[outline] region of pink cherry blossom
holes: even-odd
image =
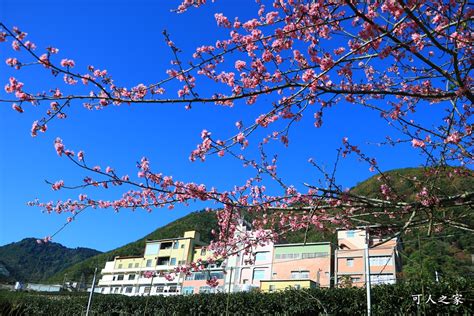
[[[25,112],[24,111],[21,106],[15,103],[13,103],[12,108],[18,112],[21,113]]]
[[[413,147],[425,148],[426,146],[425,142],[421,140],[417,139],[412,139],[412,141],[411,142]]]
[[[60,63],[62,67],[69,67],[71,68],[75,66],[75,62],[73,60],[69,59],[62,59]]]
[[[449,134],[447,138],[446,136],[445,143],[449,143],[458,144],[461,140],[461,134],[459,132],[456,132]]]
[[[21,47],[19,42],[15,40],[15,41],[12,42],[12,47],[15,51],[19,51]]]
[[[18,65],[19,63],[18,59],[14,58],[7,58],[6,60],[6,64],[13,67]]]
[[[56,138],[54,146],[57,154],[61,157],[64,152],[64,146],[61,139],[59,138],[60,137]]]

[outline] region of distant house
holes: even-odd
[[[171,273],[176,267],[188,264],[192,262],[195,248],[206,245],[200,239],[199,233],[195,231],[186,231],[183,237],[147,241],[145,247],[143,256],[120,256],[106,263],[105,267],[101,272],[103,277],[99,280],[98,287],[103,294],[123,294],[128,296],[143,295],[163,295],[167,296],[179,294],[185,277],[183,273],[176,275],[175,279],[167,279],[165,275]]]
[[[369,264],[371,285],[384,284],[392,284],[396,283],[397,273],[401,271],[401,263],[398,249],[399,245],[397,238],[387,239],[374,234],[374,227],[368,229],[362,228],[351,230],[337,230],[337,237],[338,249],[335,250],[334,270],[336,283],[340,284],[345,281],[353,286],[360,287],[364,287],[366,280],[365,258],[364,249],[367,239],[371,248],[369,250]]]
[[[39,284],[27,283],[26,286],[23,287],[23,289],[30,291],[49,292],[58,292],[61,290],[62,286],[61,285],[57,285]]]
[[[261,290],[270,292],[283,289],[296,288],[330,287],[331,283],[331,245],[328,241],[318,243],[294,244],[280,244],[274,246],[271,278],[261,281]]]

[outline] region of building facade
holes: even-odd
[[[262,290],[267,291],[279,290],[286,283],[288,288],[292,286],[298,288],[312,287],[316,285],[322,287],[330,287],[331,283],[332,268],[331,259],[331,244],[328,242],[320,243],[292,244],[285,244],[275,245],[272,266],[272,273],[271,278],[265,281],[265,287],[262,287]]]
[[[398,243],[396,239],[387,240],[373,235],[367,229],[337,230],[337,249],[333,250],[330,242],[295,244],[254,243],[251,251],[238,251],[224,260],[217,260],[200,239],[199,233],[195,231],[186,231],[183,237],[147,241],[142,256],[119,256],[108,262],[101,272],[102,276],[98,284],[99,291],[104,294],[143,295],[162,295],[167,296],[181,294],[186,295],[206,293],[250,291],[255,290],[269,292],[294,288],[332,287],[333,285],[356,286],[361,287],[365,286],[365,261],[364,248],[367,240],[372,248],[369,251],[370,276],[372,285],[396,282],[396,277],[401,268],[398,250]],[[175,270],[179,267],[189,265],[193,263],[199,263],[203,269],[186,274]],[[243,227],[241,232],[253,238],[253,232]]]
[[[379,236],[375,236],[373,228],[360,228],[352,230],[337,230],[337,237],[338,247],[334,253],[334,269],[335,273],[334,278],[338,285],[364,287],[366,282],[366,275],[370,275],[370,280],[372,285],[383,284],[392,284],[396,283],[397,273],[401,271],[401,264],[398,249],[399,244],[397,238],[389,239],[385,239]],[[366,242],[369,246],[369,271],[366,271],[366,267],[365,263],[366,259],[365,252]]]
[[[205,268],[200,271],[196,271],[184,277],[182,288],[182,294],[187,295],[194,294],[211,293],[224,292],[225,274],[224,261],[219,260],[212,263],[205,263]],[[205,246],[196,246],[193,252],[193,262],[206,262],[208,258],[213,257],[213,254],[207,250]],[[216,286],[211,286],[208,281],[213,279],[218,285]]]
[[[185,277],[184,273],[176,274],[172,272],[179,266],[188,264],[192,262],[195,248],[206,245],[200,239],[199,233],[195,231],[186,231],[183,237],[158,240],[146,241],[144,252],[143,256],[123,256],[115,257],[113,261],[107,262],[104,269],[101,270],[102,277],[98,283],[101,293],[106,294],[122,294],[131,296],[138,295],[163,295],[167,296],[177,294],[181,292],[181,286]]]

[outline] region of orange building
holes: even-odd
[[[398,249],[398,238],[386,239],[374,235],[375,226],[368,229],[360,228],[352,230],[337,230],[337,237],[338,249],[335,250],[334,261],[334,279],[337,280],[337,284],[343,283],[358,287],[365,286],[367,272],[365,266],[365,256],[364,249],[368,240],[369,245],[369,260],[370,280],[372,285],[382,284],[386,283],[391,284],[396,283],[397,272],[401,272],[401,264]]]

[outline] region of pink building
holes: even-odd
[[[225,291],[224,284],[225,273],[223,269],[219,267],[212,266],[202,271],[197,272],[193,272],[188,276],[184,279],[181,290],[181,294],[187,295],[188,294],[216,293]],[[216,278],[218,285],[217,287],[211,287],[206,281],[213,278]]]
[[[283,244],[275,245],[274,255],[273,260],[271,281],[276,280],[280,281],[287,280],[309,280],[314,281],[319,287],[330,287],[331,283],[331,244],[328,242],[319,242],[317,243],[295,244]]]
[[[352,230],[337,230],[337,237],[338,249],[335,250],[334,268],[337,284],[344,282],[357,287],[361,287],[365,286],[366,278],[365,259],[364,248],[366,244],[366,238],[369,242],[369,267],[371,284],[374,285],[386,283],[391,284],[396,283],[397,273],[401,271],[401,267],[398,249],[398,239],[392,239],[388,240],[375,235],[375,227],[367,229],[363,228],[359,228]],[[378,246],[375,245],[384,241],[386,242]]]
[[[274,251],[273,242],[266,245],[258,245],[254,250],[253,255],[239,255],[237,258],[237,267],[234,268],[236,273],[235,278],[236,284],[240,290],[246,291],[252,288],[260,288],[260,280],[267,280],[271,278],[272,269],[273,249]]]

